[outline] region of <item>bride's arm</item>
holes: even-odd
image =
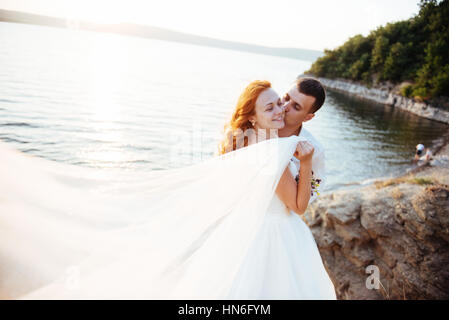
[[[299,183],[296,182],[287,166],[282,175],[277,187],[276,192],[281,201],[291,210],[300,215],[304,214],[307,208],[311,194],[311,183],[310,183],[312,176],[312,161],[310,157],[301,161],[299,172]]]

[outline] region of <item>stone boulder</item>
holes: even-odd
[[[424,185],[406,182],[383,186],[373,185],[365,187],[338,191],[331,194],[323,194],[321,198],[312,203],[303,217],[314,235],[326,268],[334,284],[339,299],[449,299],[449,190],[446,185]],[[375,281],[369,268],[376,268],[379,272],[378,289],[372,288]]]

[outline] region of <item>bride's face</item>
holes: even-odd
[[[255,122],[254,129],[281,129],[285,126],[284,119],[284,110],[283,105],[279,96],[273,88],[268,88],[261,93],[258,97],[255,104],[255,115],[251,116],[250,120]]]

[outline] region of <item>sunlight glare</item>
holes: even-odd
[[[122,124],[120,122],[124,116],[118,94],[122,86],[123,74],[126,71],[128,60],[127,50],[115,36],[107,34],[101,34],[94,38],[92,43],[90,60],[88,62],[90,65],[91,74],[89,78],[90,84],[90,97],[89,97],[91,109],[85,120],[94,128],[95,134],[94,139],[104,141],[104,148],[97,149],[87,145],[82,152],[85,158],[94,163],[107,161],[113,163],[121,162],[126,160],[127,156],[124,152],[117,151],[116,147],[124,141]],[[114,141],[114,145],[109,145]]]

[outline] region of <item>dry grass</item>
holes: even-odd
[[[438,184],[434,179],[425,177],[421,178],[415,177],[411,178],[409,177],[399,177],[401,178],[396,178],[385,180],[375,181],[374,184],[376,187],[378,189],[394,185],[405,183],[423,185],[429,185]]]
[[[387,288],[385,288],[385,287],[379,279],[379,282],[384,292],[384,294],[383,295],[386,300],[391,300],[390,295],[390,289],[387,281]]]

